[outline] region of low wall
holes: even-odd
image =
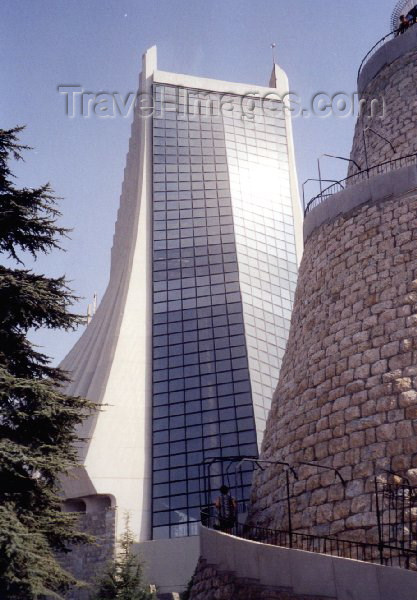
[[[362,93],[370,82],[374,79],[383,68],[390,65],[403,56],[417,47],[417,28],[413,27],[404,33],[387,42],[376,51],[374,55],[367,60],[361,70],[358,82],[358,91]]]
[[[200,545],[198,536],[145,541],[134,546],[134,551],[138,554],[144,565],[144,578],[147,583],[156,585],[159,593],[165,593],[180,592],[185,590],[195,570],[199,555]]]
[[[314,596],[294,593],[290,588],[280,588],[262,585],[262,583],[253,581],[247,578],[238,578],[234,573],[223,571],[207,563],[204,559],[200,559],[197,568],[195,576],[193,580],[193,586],[190,598],[193,600],[335,600],[325,596]]]
[[[303,226],[304,242],[306,242],[310,235],[318,228],[325,223],[329,223],[339,217],[368,202],[381,202],[407,193],[417,189],[417,165],[409,165],[393,171],[373,176],[341,191],[327,198],[323,202],[312,209],[305,217]]]
[[[316,600],[324,598],[338,600],[417,600],[417,573],[400,569],[371,564],[358,561],[262,544],[241,539],[202,527],[200,533],[200,559],[191,593],[191,600],[245,600],[258,599]],[[240,596],[240,590],[245,586],[248,591],[246,595]],[[258,596],[251,596],[251,589],[257,589]]]

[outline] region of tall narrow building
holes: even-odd
[[[211,457],[257,456],[288,335],[299,259],[302,251],[301,216],[295,170],[290,113],[282,108],[289,84],[284,72],[275,64],[269,87],[238,84],[158,71],[154,46],[144,56],[112,252],[110,282],[92,323],[61,365],[72,374],[71,394],[85,395],[104,407],[84,427],[88,443],[80,450],[83,468],[64,484],[68,508],[85,504],[87,512],[109,505],[117,508],[117,532],[126,510],[136,537],[141,541],[196,535],[200,512],[201,463]],[[238,499],[248,499],[251,472],[242,475]],[[212,484],[220,483],[224,474],[219,469]]]

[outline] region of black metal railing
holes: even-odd
[[[393,19],[393,29],[387,34],[377,42],[374,45],[365,56],[360,64],[358,71],[357,78],[358,81],[364,66],[375,53],[390,40],[405,32],[415,24],[413,20],[406,29],[396,28],[396,24],[398,24],[399,16],[398,13],[398,18],[395,19],[395,25]]]
[[[246,539],[272,545],[280,546],[385,565],[417,570],[417,487],[413,487],[404,477],[390,471],[385,472],[376,478],[371,505],[371,518],[368,528],[369,541],[361,541],[329,536],[321,536],[295,529],[293,516],[297,509],[297,495],[294,486],[300,477],[307,478],[310,469],[331,471],[344,488],[347,483],[338,469],[313,462],[300,461],[294,466],[284,461],[263,459],[247,456],[210,457],[200,464],[200,519],[201,525]],[[242,474],[262,473],[266,469],[271,469],[276,483],[275,502],[275,514],[281,528],[277,530],[247,523],[248,497],[245,491],[249,480],[240,479]],[[219,477],[223,477],[223,484],[227,484],[237,506],[235,519],[222,521],[216,507],[219,495]],[[417,154],[384,163],[373,168],[383,172],[386,164],[403,162],[413,158],[413,164],[417,164]],[[195,534],[197,522],[193,521],[192,529]],[[361,172],[351,177],[357,177]],[[184,528],[183,523],[178,526]]]
[[[281,493],[277,498],[276,514],[283,529],[273,529],[247,523],[247,502],[237,499],[237,510],[233,523],[222,521],[219,517],[215,504],[209,500],[209,495],[204,495],[205,503],[201,508],[200,520],[202,525],[243,539],[255,541],[265,544],[290,548],[408,569],[417,570],[417,487],[413,487],[406,479],[388,470],[383,477],[375,478],[374,492],[372,496],[371,511],[373,515],[369,528],[374,537],[369,541],[361,541],[329,536],[321,536],[294,529],[292,513],[296,508],[297,497],[293,492],[292,484],[298,479],[297,469],[287,468],[285,463],[256,459],[257,468],[273,468],[284,467],[281,477]],[[304,467],[320,469],[327,466],[304,462]],[[345,487],[345,482],[340,473],[334,469],[335,475]],[[243,462],[255,460],[246,457]]]
[[[360,75],[364,66],[375,53],[388,41],[392,39],[398,35],[400,29],[395,29],[387,34],[377,42],[374,45],[365,56],[360,64],[357,76],[357,80],[359,80]]]
[[[332,184],[310,200],[304,207],[304,216],[305,216],[326,199],[343,190],[346,186],[355,184],[377,175],[390,172],[406,166],[417,165],[417,153],[413,153],[408,155],[386,161],[383,162],[358,172]]]
[[[404,481],[393,483],[382,482],[375,480],[375,491],[377,518],[379,534],[382,544],[388,546],[392,545],[399,546],[404,550],[417,552],[417,488]]]
[[[264,544],[311,552],[351,559],[387,566],[392,566],[415,570],[417,566],[417,554],[415,550],[392,545],[377,543],[369,543],[328,536],[319,536],[293,531],[276,530],[255,526],[250,526],[236,522],[232,528],[224,532],[249,541],[255,541]],[[205,520],[202,524],[209,528],[222,531],[214,516]]]

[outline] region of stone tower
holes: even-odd
[[[351,156],[364,171],[352,178],[340,193],[324,193],[307,209],[304,224],[304,254],[300,268],[289,339],[262,446],[262,458],[286,461],[295,467],[298,477],[292,488],[292,528],[318,535],[332,535],[357,540],[375,541],[377,524],[373,493],[375,477],[387,477],[387,471],[413,479],[417,465],[417,158],[416,118],[417,114],[417,24],[405,33],[387,40],[362,65],[358,82],[360,95],[369,102],[374,97],[385,100],[384,116],[379,113],[372,118],[365,112],[357,121]],[[282,468],[274,465],[256,473],[252,494],[252,521],[276,529],[287,527]],[[304,460],[339,470],[346,483],[344,487],[333,470],[298,464]],[[352,165],[350,175],[356,172]]]

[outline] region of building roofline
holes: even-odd
[[[182,74],[178,74],[159,70],[155,70],[153,78],[155,83],[180,86],[213,92],[228,94],[255,96],[264,96],[268,94],[273,95],[282,95],[288,92],[287,86],[280,86],[280,88],[262,86],[254,84],[229,82],[210,78],[205,78]]]

